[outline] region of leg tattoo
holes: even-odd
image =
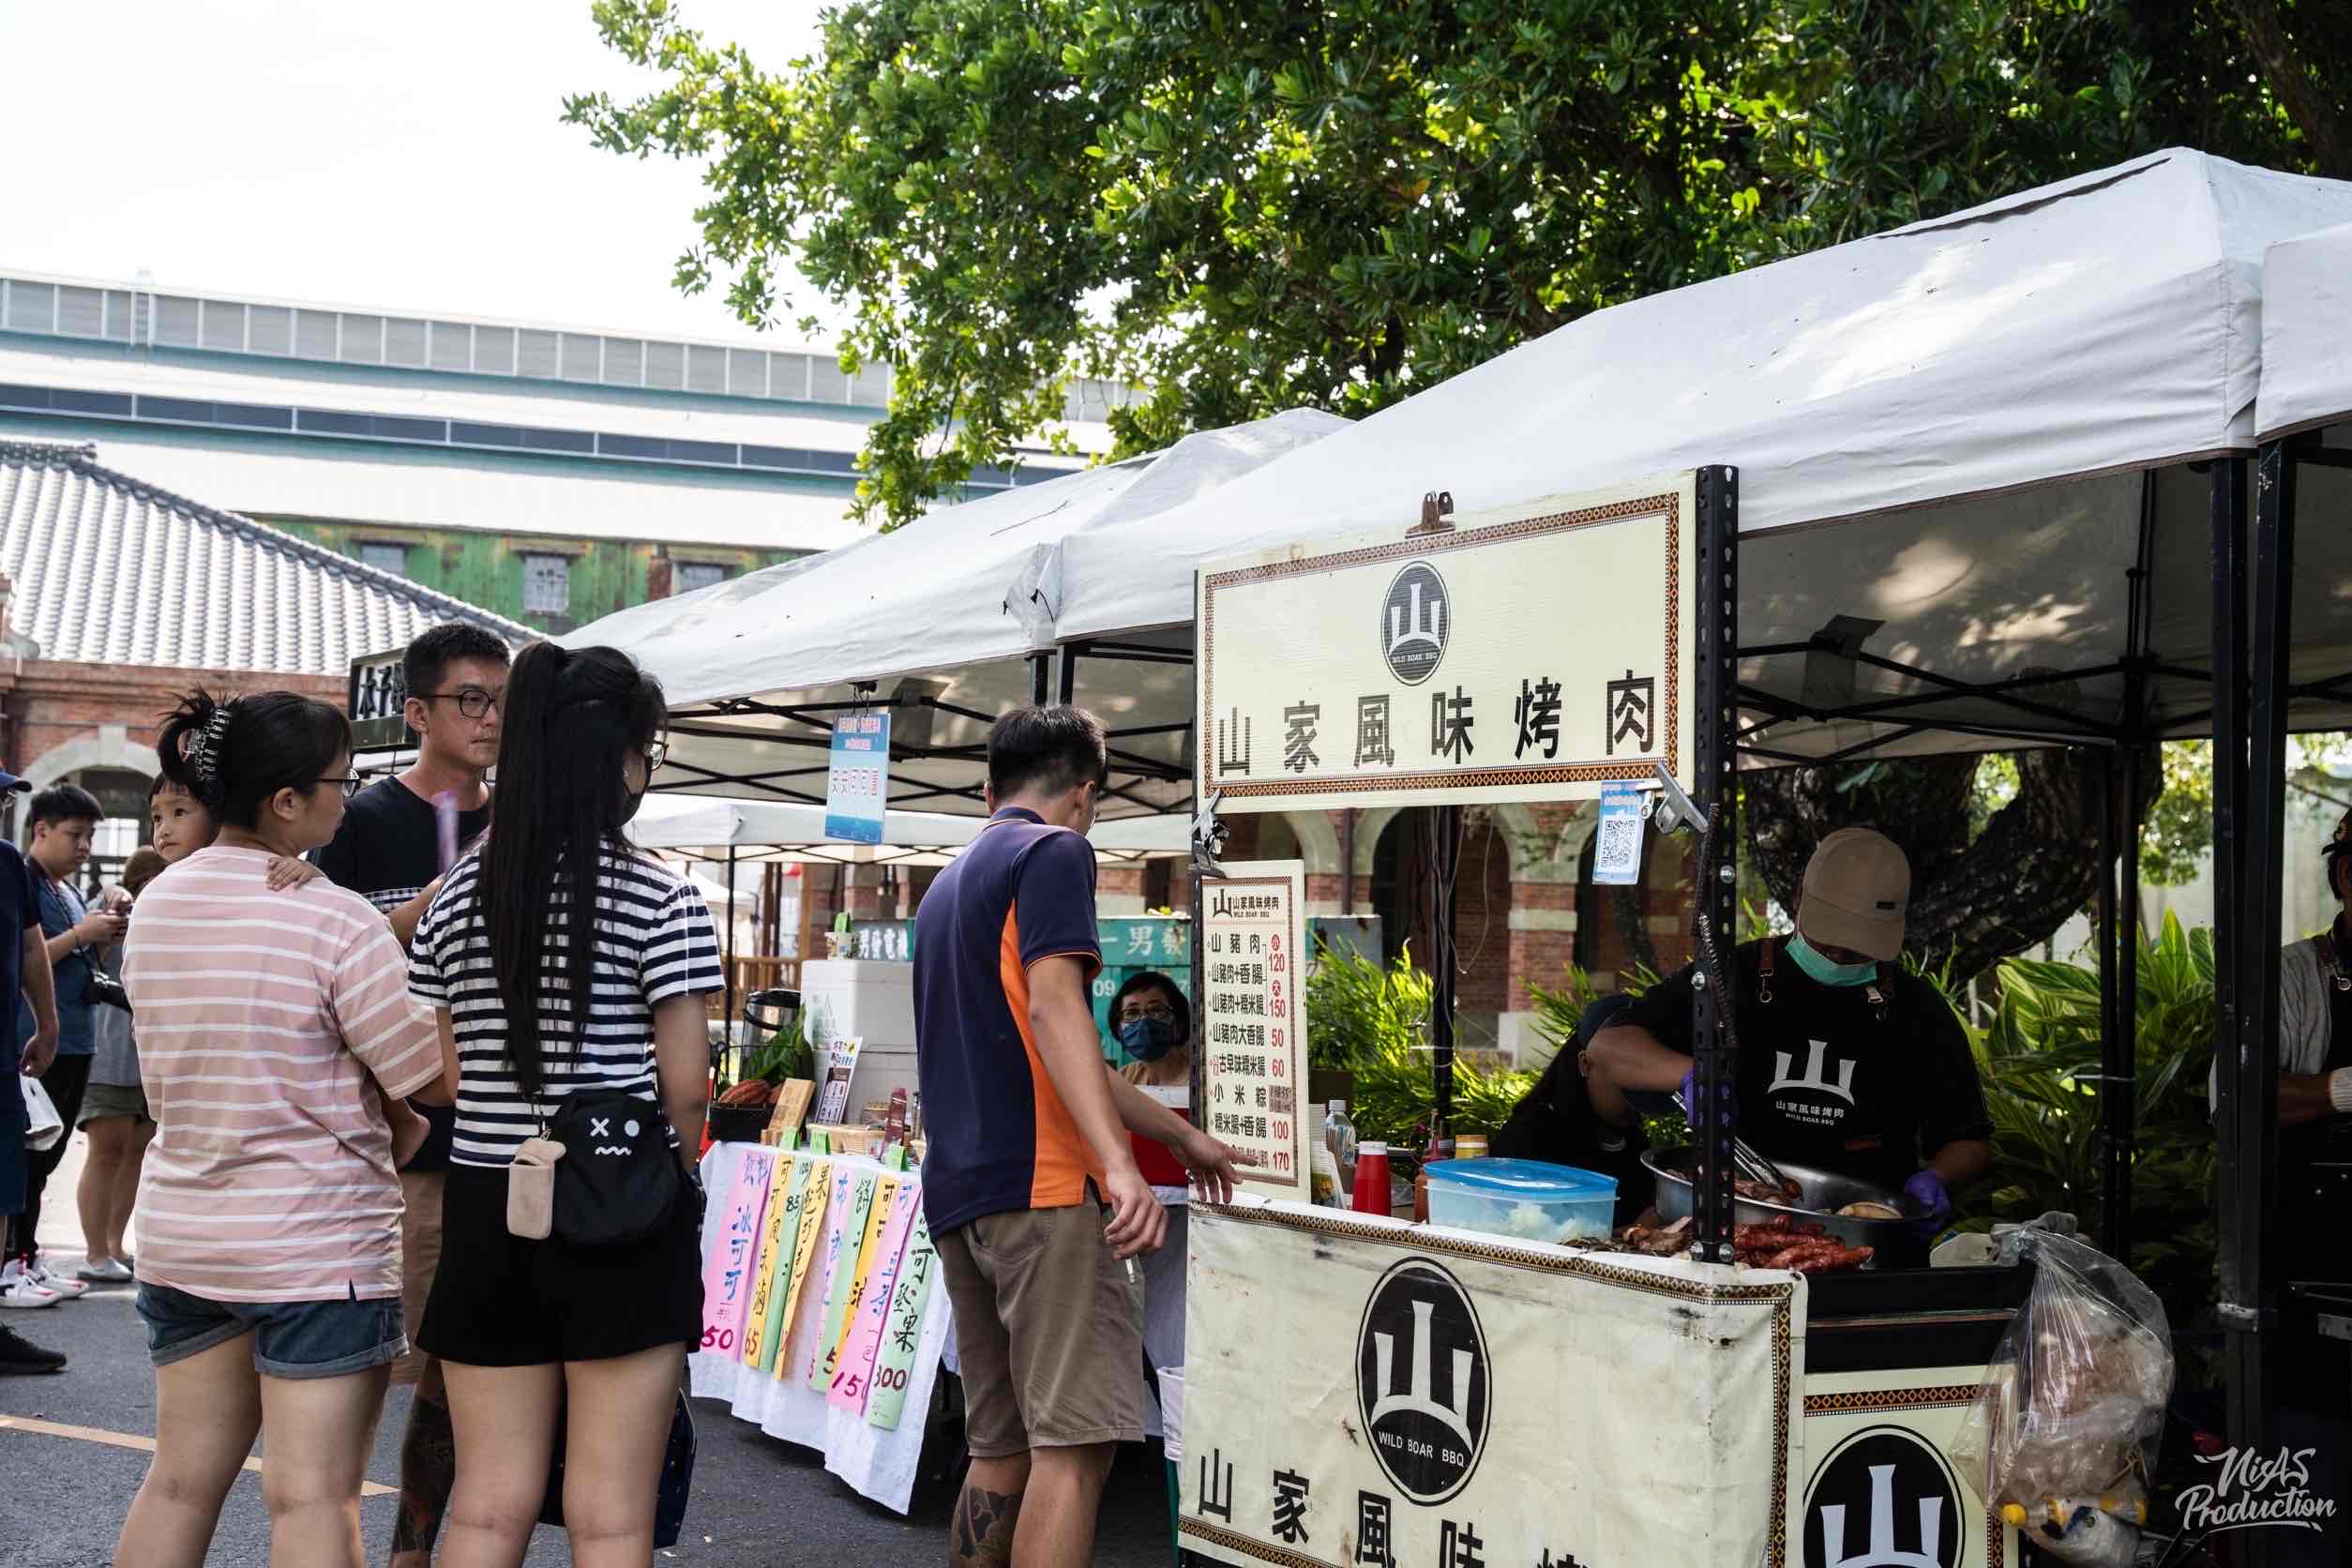
[[[455,1474],[454,1435],[447,1404],[429,1398],[420,1391],[414,1400],[401,1451],[401,1488],[392,1550],[396,1554],[420,1552],[428,1561],[447,1507]]]
[[[999,1494],[968,1484],[961,1494],[953,1521],[955,1560],[959,1563],[1009,1564],[1021,1500],[1021,1493]]]

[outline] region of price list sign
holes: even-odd
[[[1235,1150],[1242,1182],[1265,1195],[1309,1199],[1310,1177],[1303,996],[1304,964],[1303,861],[1228,863],[1228,877],[1202,884],[1202,1017],[1203,1084],[1208,1131]]]

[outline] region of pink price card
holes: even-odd
[[[904,1248],[919,1202],[919,1184],[912,1180],[898,1183],[888,1222],[881,1241],[874,1282],[865,1297],[829,1393],[829,1404],[856,1413],[863,1412],[878,1349],[882,1341]]]
[[[775,1151],[763,1148],[747,1148],[742,1156],[725,1202],[716,1212],[718,1224],[706,1257],[703,1285],[703,1333],[699,1348],[729,1356],[738,1355],[753,1279]]]

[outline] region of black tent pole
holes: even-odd
[[[2112,1255],[2129,1266],[2133,1242],[2132,1216],[2136,1129],[2137,1009],[2137,973],[2141,927],[2141,857],[2143,747],[2134,741],[2117,753],[2118,833],[2118,916],[2112,938],[2116,945],[2117,1031],[2103,1052],[2103,1101],[2113,1117],[2108,1178],[2115,1212],[2104,1233]]]
[[[2121,934],[2116,890],[2118,831],[2118,789],[2119,760],[2112,749],[2099,757],[2098,879],[2094,903],[2102,1047],[2102,1078],[2100,1101],[2101,1243],[2107,1253],[2129,1260],[2118,1241],[2126,1225],[2120,1209],[2128,1200],[2121,1170],[2122,1142],[2118,1123],[2119,1099],[2112,1091],[2124,1030],[2121,1021],[2124,1011],[2118,972],[2118,948]]]
[[[2272,443],[2260,453],[2251,561],[2245,793],[2241,804],[2242,908],[2237,1052],[2239,1184],[2238,1208],[2224,1221],[2237,1230],[2244,1290],[2235,1300],[2258,1314],[2252,1341],[2259,1348],[2277,1322],[2279,1235],[2269,1221],[2276,1173],[2278,1041],[2284,859],[2285,759],[2296,474],[2295,454],[2285,443]],[[2266,1442],[2269,1430],[2251,1422],[2242,1441]],[[2275,1367],[2275,1355],[2265,1349],[2254,1370],[2265,1376]],[[2254,1415],[2267,1414],[2271,1386],[2266,1380]]]
[[[1733,1063],[1738,1000],[1735,992],[1737,921],[1736,730],[1738,716],[1738,469],[1711,466],[1696,472],[1696,579],[1690,595],[1694,625],[1691,801],[1708,816],[1694,870],[1700,945],[1692,1003],[1696,1106],[1692,1108],[1694,1214],[1696,1235],[1693,1255],[1708,1261],[1731,1262],[1734,1205],[1732,1148],[1737,1130]]]
[[[1453,1096],[1455,1039],[1454,1017],[1457,988],[1455,880],[1460,859],[1464,815],[1460,806],[1444,806],[1434,809],[1432,916],[1434,955],[1431,1031],[1434,1103],[1432,1138],[1440,1130],[1453,1135]]]
[[[2224,1365],[2228,1431],[2233,1444],[2258,1447],[2266,1423],[2259,1207],[2265,1179],[2259,1139],[2249,1148],[2246,1102],[2254,1093],[2254,1062],[2245,1049],[2244,1004],[2250,1000],[2244,964],[2254,904],[2244,830],[2249,808],[2246,610],[2247,551],[2244,460],[2228,457],[2213,463],[2209,514],[2212,577],[2213,767],[2215,892],[2216,1101],[2219,1319],[2226,1336]],[[2240,1545],[2259,1546],[2256,1530]]]

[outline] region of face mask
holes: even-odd
[[[1787,945],[1787,952],[1802,972],[1818,984],[1832,988],[1855,988],[1874,983],[1877,975],[1877,964],[1871,962],[1842,964],[1832,961],[1809,944],[1801,932],[1792,936]]]
[[[1162,1059],[1173,1049],[1177,1042],[1175,1027],[1169,1019],[1147,1017],[1133,1019],[1119,1028],[1117,1037],[1126,1058],[1131,1062],[1149,1063]]]
[[[621,813],[620,825],[626,825],[632,821],[641,808],[645,791],[633,791],[626,793],[624,807]]]

